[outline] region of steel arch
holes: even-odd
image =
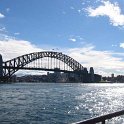
[[[5,62],[3,62],[3,75],[6,77],[11,77],[14,73],[18,71],[20,67],[23,67],[31,62],[32,62],[38,59],[46,57],[55,58],[63,62],[72,68],[73,71],[81,71],[83,70],[83,66],[78,62],[69,56],[66,55],[61,53],[61,52],[45,51],[43,52],[36,52],[23,55],[12,59]]]

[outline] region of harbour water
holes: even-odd
[[[124,109],[124,84],[113,84],[115,83],[107,84],[83,84],[77,83],[73,84],[69,83],[14,83],[12,84],[0,84],[0,124],[68,124],[79,121],[87,119],[112,112],[113,112]],[[114,118],[106,123],[113,124],[123,124],[124,122],[124,116],[122,116],[118,118]]]

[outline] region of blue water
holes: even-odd
[[[0,124],[64,124],[71,123],[87,119],[108,113],[113,112],[124,109],[124,84],[73,84],[51,83],[15,83],[17,84],[12,83],[14,84],[0,84]],[[108,121],[108,123],[113,124],[120,124],[124,123],[123,116],[119,117],[121,118],[115,118],[112,120]]]

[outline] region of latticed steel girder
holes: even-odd
[[[73,71],[83,71],[83,66],[78,62],[69,56],[66,55],[61,53],[62,52],[43,51],[45,52],[36,52],[28,54],[23,55],[16,58],[14,58],[5,62],[3,62],[3,76],[10,77],[17,71],[21,68],[22,68],[26,65],[32,62],[38,60],[36,59],[40,59],[46,57],[54,58],[59,60],[63,62],[68,65],[68,66],[72,68]]]

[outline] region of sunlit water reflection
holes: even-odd
[[[0,124],[63,124],[70,123],[87,119],[108,113],[117,111],[118,110],[122,110],[124,106],[124,84],[64,84],[54,83],[50,84],[35,83],[37,84],[31,83],[22,83],[20,84],[1,84],[0,87]],[[124,122],[123,118],[124,116],[122,116],[109,121],[107,122],[110,124],[123,124]]]

